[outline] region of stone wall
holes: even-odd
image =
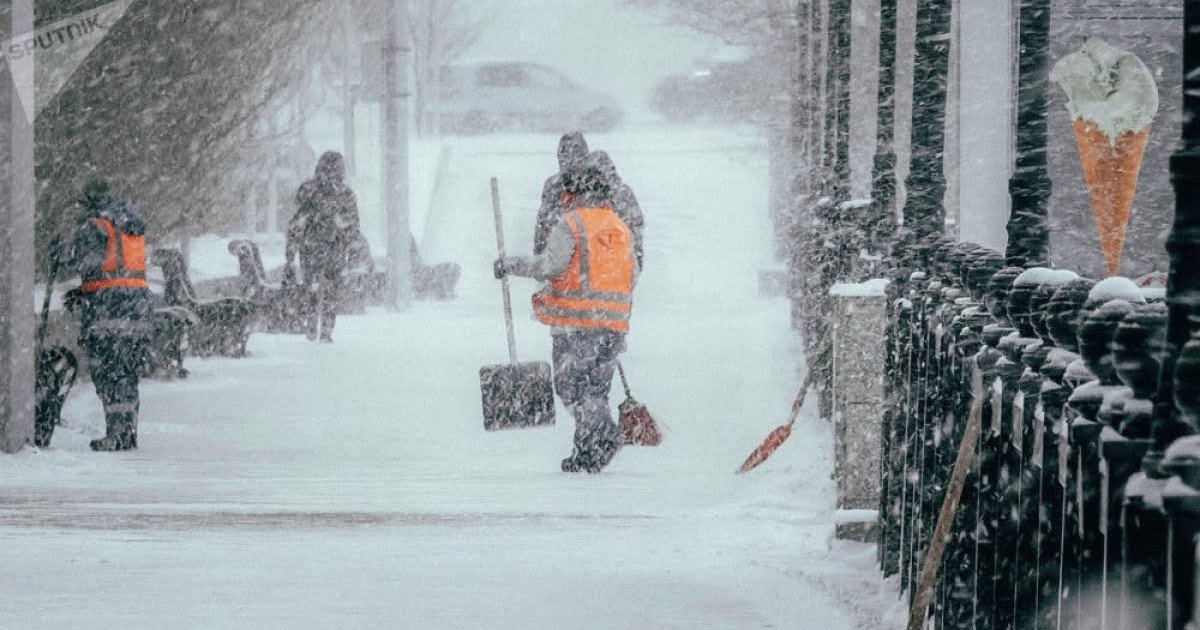
[[[837,490],[837,508],[847,517],[838,519],[837,537],[861,540],[876,540],[876,528],[872,515],[880,503],[880,483],[881,421],[884,410],[884,393],[886,330],[887,323],[883,282],[876,280],[861,284],[838,284],[831,291],[835,305],[832,325],[833,341],[833,417],[835,425],[834,447],[835,451],[834,474]]]

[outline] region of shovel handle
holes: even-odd
[[[37,347],[41,348],[44,344],[48,328],[49,313],[53,290],[60,264],[61,240],[56,236],[50,244],[49,274],[47,280],[46,292],[44,296],[41,317],[37,332]]]
[[[504,275],[501,280],[508,347],[511,362],[515,365],[518,361],[516,352],[515,337],[508,277]],[[498,250],[500,258],[505,257],[505,248],[498,188],[498,181],[496,177],[491,177],[490,183]]]

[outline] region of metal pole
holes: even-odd
[[[383,51],[386,91],[383,110],[384,116],[384,202],[388,226],[388,306],[395,310],[403,310],[409,307],[411,299],[411,283],[408,173],[409,169],[408,52],[408,0],[387,0],[389,4],[388,37]]]
[[[11,453],[19,450],[33,439],[35,399],[35,315],[33,309],[33,298],[35,263],[34,234],[34,140],[32,119],[34,103],[21,103],[17,81],[25,83],[21,87],[28,98],[33,98],[33,59],[27,57],[26,66],[17,71],[11,63],[0,65],[0,111],[7,111],[8,124],[0,127],[0,199],[0,288],[0,450]],[[0,11],[0,39],[9,41],[15,36],[33,33],[33,0],[13,0],[8,12]]]

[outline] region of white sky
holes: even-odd
[[[668,74],[690,71],[693,60],[718,51],[724,46],[719,40],[684,28],[664,25],[661,18],[616,0],[492,0],[494,18],[475,47],[464,56],[470,60],[509,60],[536,61],[559,68],[584,85],[611,94],[636,115],[649,112],[648,96],[656,81]]]

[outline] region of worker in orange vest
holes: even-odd
[[[68,266],[80,274],[82,285],[68,296],[68,303],[81,317],[80,347],[86,352],[91,376],[105,413],[106,436],[89,442],[94,451],[120,451],[137,448],[140,370],[145,347],[153,332],[153,298],[146,281],[145,222],[131,203],[113,198],[106,182],[95,180],[86,184],[78,201],[84,210],[83,220],[76,231],[67,256]]]
[[[544,252],[530,256],[510,256],[495,260],[494,273],[498,279],[510,274],[549,282],[547,286],[533,296],[533,312],[541,322],[551,327],[554,385],[561,402],[576,421],[573,453],[561,462],[563,472],[598,472],[609,463],[620,447],[619,431],[609,408],[608,398],[618,353],[624,350],[632,307],[632,292],[640,269],[634,252],[632,231],[613,210],[608,183],[598,168],[586,167],[565,172],[564,187],[572,202],[550,231]]]

